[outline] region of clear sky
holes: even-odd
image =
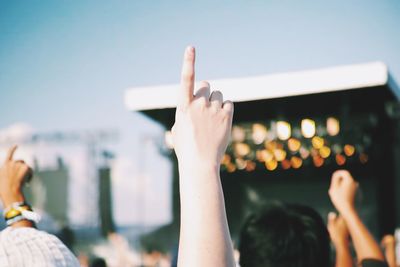
[[[137,146],[147,134],[158,135],[161,131],[139,115],[128,112],[123,105],[123,92],[128,87],[178,83],[182,52],[187,44],[195,45],[198,51],[197,74],[199,79],[230,78],[380,60],[386,63],[396,80],[400,82],[400,0],[365,0],[305,1],[291,0],[193,1],[100,1],[0,0],[0,129],[18,122],[25,122],[38,131],[57,130],[77,130],[97,128],[115,128],[121,132],[121,141],[116,153],[137,162]]]

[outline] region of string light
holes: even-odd
[[[285,121],[278,121],[276,125],[277,129],[277,135],[280,140],[286,140],[290,138],[291,134],[291,127],[289,123]]]
[[[331,153],[331,149],[329,147],[325,146],[323,146],[319,151],[319,152],[321,156],[321,157],[325,159],[329,157]]]
[[[227,164],[231,163],[231,156],[227,154],[224,154],[223,159],[222,157],[221,164],[224,165],[229,165]]]
[[[267,130],[266,126],[265,126],[261,124],[257,123],[252,125],[252,138],[254,143],[258,145],[262,143],[263,143],[266,138],[268,133]]]
[[[262,162],[266,162],[272,160],[274,156],[273,155],[269,150],[263,149],[265,150],[257,151],[257,152],[259,156],[258,160]]]
[[[283,160],[281,163],[282,169],[287,170],[291,168],[291,162],[287,159]]]
[[[236,171],[236,165],[232,163],[231,163],[225,167],[228,169],[226,170],[231,173]]]
[[[303,119],[301,122],[301,131],[304,137],[306,138],[310,138],[314,136],[316,131],[316,128],[315,121],[314,121],[310,119]]]
[[[302,159],[307,159],[310,155],[310,151],[307,149],[303,147],[301,147],[299,151],[300,155]]]
[[[247,161],[246,161],[241,158],[238,158],[235,160],[237,168],[240,170],[241,170],[245,169],[247,165]]]
[[[244,129],[241,127],[237,126],[233,126],[232,129],[232,140],[236,142],[244,142],[246,138],[246,134]]]
[[[336,163],[340,166],[343,166],[346,162],[346,158],[345,156],[341,154],[337,154],[335,158],[336,159]]]
[[[290,160],[292,168],[297,169],[301,167],[303,163],[302,159],[298,157],[294,156],[291,158],[291,162]]]
[[[301,146],[301,143],[298,139],[294,138],[290,138],[288,141],[288,147],[290,151],[295,152],[299,150]]]
[[[344,147],[344,152],[346,156],[350,157],[354,155],[355,151],[355,147],[352,145],[346,144]]]
[[[323,147],[324,143],[324,139],[318,136],[314,136],[312,139],[312,146],[316,149],[321,149]]]
[[[275,149],[273,153],[276,160],[279,161],[283,161],[286,157],[287,154],[285,150],[279,149]]]
[[[328,134],[331,136],[335,136],[339,134],[340,129],[340,125],[339,120],[333,117],[329,117],[327,120],[327,126],[326,124]]]
[[[260,165],[257,163],[262,163],[268,171],[295,169],[310,165],[318,168],[326,164],[335,163],[340,166],[345,165],[348,161],[353,163],[355,161],[362,164],[368,163],[368,154],[364,152],[367,151],[372,143],[364,140],[371,140],[370,136],[365,134],[361,127],[357,124],[355,129],[352,128],[350,133],[346,132],[346,136],[339,136],[340,132],[340,124],[338,119],[334,117],[330,117],[326,119],[326,125],[318,123],[318,128],[316,123],[322,119],[314,120],[308,118],[302,119],[299,125],[291,124],[287,121],[282,120],[270,122],[271,128],[263,123],[245,123],[232,126],[232,142],[228,147],[227,152],[222,158],[221,163],[224,171],[233,172],[239,170],[251,172],[258,169]],[[165,132],[165,143],[168,148],[173,148],[171,131]],[[350,142],[345,142],[344,137]],[[353,145],[355,142],[357,146]]]
[[[313,156],[313,162],[316,167],[320,167],[324,164],[324,160],[323,158],[319,156],[315,156],[314,158]]]
[[[265,161],[265,166],[267,170],[272,171],[276,169],[278,165],[278,163],[274,158],[273,160],[266,162]]]
[[[238,143],[234,144],[234,150],[236,154],[240,157],[243,157],[250,153],[250,146],[248,144],[242,143]]]
[[[256,169],[256,165],[255,163],[251,161],[247,161],[246,167],[246,171],[250,172],[255,170]]]

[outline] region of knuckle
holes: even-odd
[[[200,86],[203,87],[210,87],[210,83],[207,81],[204,80],[200,82]]]
[[[223,95],[221,91],[217,90],[213,91],[212,94],[216,97],[222,97]]]
[[[203,107],[205,107],[207,103],[206,98],[204,97],[197,97],[196,100],[196,102],[195,102],[198,106]]]

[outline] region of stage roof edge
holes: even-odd
[[[311,70],[264,75],[260,76],[226,79],[210,80],[211,87],[215,90],[219,90],[224,94],[224,98],[237,102],[251,101],[263,99],[268,99],[300,95],[312,94],[372,87],[388,85],[393,94],[400,100],[400,89],[389,74],[387,66],[382,62],[372,62],[368,63],[340,66]],[[130,88],[126,90],[124,98],[125,106],[132,111],[138,111],[158,109],[172,108],[176,107],[176,102],[179,85],[174,83],[173,85],[151,86]]]

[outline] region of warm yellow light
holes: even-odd
[[[251,172],[249,171],[254,171],[256,167],[256,163],[251,161],[248,161],[246,167],[246,171]]]
[[[318,156],[314,157],[313,158],[313,162],[316,167],[321,167],[324,163],[324,159],[322,157]]]
[[[250,153],[250,149],[249,145],[248,145],[244,143],[236,143],[234,146],[234,150],[237,156],[242,157],[243,157]]]
[[[336,161],[339,166],[341,166],[345,164],[346,162],[346,157],[344,155],[338,154],[337,154],[335,158],[336,158]]]
[[[299,151],[300,153],[301,158],[303,159],[307,159],[309,156],[310,155],[310,151],[303,147],[301,147]]]
[[[267,129],[264,125],[257,123],[252,125],[252,138],[254,143],[258,145],[259,144],[263,143],[267,136]]]
[[[228,172],[232,173],[233,172],[237,169],[236,168],[235,164],[231,163],[226,166]]]
[[[232,129],[232,140],[236,142],[244,142],[246,136],[245,131],[242,127],[238,126],[233,126]]]
[[[319,152],[321,156],[321,157],[325,159],[329,157],[331,153],[331,149],[329,147],[325,146],[323,146],[319,151]]]
[[[273,151],[275,149],[283,149],[283,144],[279,143],[275,141],[266,141],[265,140],[264,145],[267,150]]]
[[[278,121],[276,127],[277,125],[277,135],[280,140],[287,140],[291,135],[291,127],[289,123],[284,121]]]
[[[263,149],[265,150],[257,151],[257,159],[262,162],[266,162],[269,161],[273,159],[273,155],[270,151]]]
[[[241,158],[236,158],[235,163],[236,161],[236,165],[239,170],[242,170],[246,168],[247,163],[248,162]]]
[[[298,139],[294,138],[290,138],[288,141],[288,147],[290,151],[295,152],[299,150],[301,146],[301,143]]]
[[[313,148],[312,147],[310,153],[312,157],[319,156],[319,151],[317,149]]]
[[[324,139],[318,136],[314,136],[311,141],[312,141],[312,144],[315,149],[321,149],[324,145]]]
[[[355,151],[355,147],[352,145],[346,144],[344,147],[344,152],[346,156],[351,157],[353,154],[354,156]]]
[[[272,160],[265,163],[265,165],[267,170],[272,171],[276,169],[278,165],[278,162],[276,160]]]
[[[292,168],[297,169],[301,167],[303,162],[301,158],[295,156],[291,158],[291,164]]]
[[[291,162],[288,160],[286,159],[281,162],[282,169],[287,170],[291,168]]]
[[[330,136],[336,136],[340,131],[340,125],[339,120],[333,117],[329,117],[327,120],[327,131]]]
[[[316,126],[315,121],[314,121],[310,119],[303,119],[301,122],[301,129],[302,133],[305,138],[310,138],[314,136],[316,131]]]
[[[277,161],[282,161],[286,158],[286,154],[287,154],[285,150],[279,149],[274,150],[274,156]]]
[[[172,133],[171,131],[166,131],[165,134],[164,138],[165,144],[167,148],[172,149],[174,148],[173,142]]]
[[[221,161],[221,164],[225,165],[229,165],[227,164],[231,163],[231,156],[227,154],[224,154],[224,155]]]

